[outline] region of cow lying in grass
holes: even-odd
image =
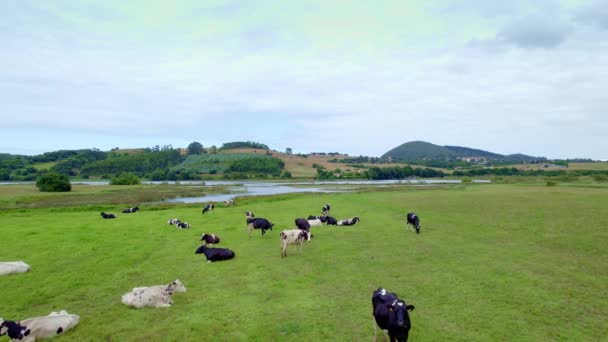
[[[354,225],[358,222],[360,221],[359,217],[355,217],[347,219],[343,220],[338,220],[336,224],[336,225],[341,226],[347,226]]]
[[[22,261],[14,261],[12,262],[0,262],[0,276],[2,275],[6,275],[18,273],[23,273],[28,272],[32,269],[29,265]]]
[[[63,310],[59,312],[52,312],[46,316],[34,317],[19,321],[4,321],[0,318],[0,336],[7,335],[12,341],[29,342],[37,341],[35,339],[44,339],[56,336],[62,334],[71,329],[78,324],[80,318],[78,315],[70,314],[67,311]]]
[[[107,219],[112,219],[117,218],[117,216],[111,213],[107,214],[109,213],[101,212],[101,214],[102,218]]]
[[[123,210],[122,209],[122,213],[134,213],[140,209],[137,207],[133,207],[131,208],[127,208]]]
[[[177,278],[176,280],[167,285],[158,285],[147,287],[141,287],[133,288],[132,291],[125,294],[121,297],[121,302],[129,307],[138,308],[149,306],[158,308],[165,307],[169,307],[173,304],[172,295],[176,292],[186,292],[185,286]]]
[[[220,237],[214,234],[207,234],[203,233],[201,236],[200,241],[203,241],[203,244],[206,245],[212,245],[216,244],[220,242]]]
[[[235,253],[232,250],[224,248],[214,248],[208,247],[202,244],[195,252],[195,254],[203,254],[206,256],[207,262],[212,262],[232,259],[235,257]]]

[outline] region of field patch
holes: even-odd
[[[144,204],[136,214],[121,214],[119,205],[108,211],[120,216],[114,220],[102,220],[98,211],[85,208],[47,209],[26,209],[0,212],[0,235],[4,238],[0,256],[3,261],[23,260],[33,267],[30,273],[0,278],[4,300],[0,316],[6,319],[21,319],[63,309],[81,315],[81,324],[60,338],[64,341],[101,340],[124,341],[225,340],[325,341],[348,340],[360,341],[372,339],[371,292],[381,286],[395,292],[417,308],[411,313],[412,327],[410,338],[415,341],[476,340],[600,340],[608,336],[605,320],[608,314],[608,257],[606,253],[608,189],[573,188],[515,185],[472,185],[428,190],[413,188],[341,194],[308,194],[246,199],[229,208],[216,207],[215,211],[201,216],[200,206],[186,205],[149,210]],[[301,252],[289,247],[287,259],[280,259],[279,230],[294,227],[293,219],[319,213],[324,203],[331,203],[331,215],[339,219],[358,216],[362,219],[355,227],[313,227],[314,239]],[[167,309],[130,309],[120,303],[120,296],[134,287],[166,283],[179,278],[189,291],[174,295],[175,306]],[[202,232],[218,234],[223,241],[217,246],[235,250],[235,260],[206,264],[203,256],[193,255]],[[276,224],[264,239],[258,230],[248,239],[244,213],[248,209]],[[405,226],[405,214],[411,210],[420,215],[422,228],[419,236]],[[193,224],[190,230],[177,230],[166,222],[175,217]]]

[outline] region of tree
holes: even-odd
[[[140,184],[140,180],[138,176],[135,174],[127,172],[124,172],[119,175],[111,180],[110,184],[113,185],[135,185]]]
[[[49,172],[37,178],[36,185],[40,191],[45,192],[67,192],[71,191],[71,184],[67,176],[65,175],[54,172]]]
[[[218,151],[217,147],[214,145],[209,148],[209,153],[212,154],[216,154]]]
[[[202,145],[198,142],[193,142],[189,144],[187,148],[189,156],[190,155],[195,155],[205,153],[205,152]]]

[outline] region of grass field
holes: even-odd
[[[24,260],[32,266],[31,273],[1,277],[2,301],[0,317],[21,319],[63,309],[79,314],[82,322],[59,340],[64,341],[369,341],[372,337],[371,292],[380,286],[396,292],[413,306],[411,341],[601,341],[608,337],[608,231],[608,189],[514,185],[473,185],[435,188],[403,187],[385,191],[354,193],[275,196],[242,200],[233,208],[216,208],[215,212],[201,216],[200,206],[180,205],[167,208],[140,206],[141,212],[122,215],[116,205],[117,220],[102,220],[98,211],[81,207],[7,210],[0,212],[0,234],[3,238],[0,260]],[[286,259],[281,259],[278,235],[282,228],[292,228],[294,218],[318,213],[324,203],[332,204],[332,216],[339,219],[359,215],[362,221],[353,227],[313,227],[314,237],[301,254],[290,248]],[[134,287],[168,283],[178,277],[189,291],[174,295],[175,306],[167,309],[131,309],[119,303],[121,295]],[[201,232],[217,233],[222,239],[220,246],[235,250],[236,259],[217,263],[203,263],[204,257],[194,254]],[[248,239],[243,211],[251,210],[275,223],[275,229],[262,239],[258,230]],[[414,211],[420,215],[422,227],[420,236],[405,228],[405,212]],[[166,223],[174,216],[190,222],[194,228],[180,232]]]

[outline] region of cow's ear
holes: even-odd
[[[415,306],[413,305],[407,305],[406,307],[408,311],[413,311],[415,308]]]

